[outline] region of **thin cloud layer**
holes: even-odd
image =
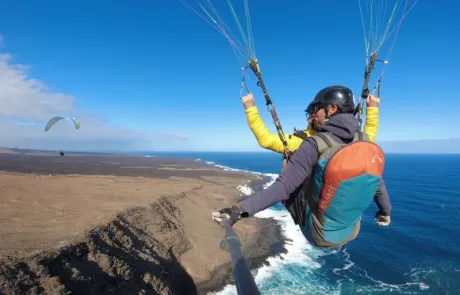
[[[76,108],[74,104],[75,98],[70,95],[50,91],[47,85],[27,75],[28,66],[12,63],[12,55],[3,53],[0,57],[0,146],[39,149],[56,149],[99,151],[134,150],[165,150],[176,149],[176,145],[184,149],[184,143],[188,139],[187,135],[176,131],[165,131],[148,133],[136,130],[125,129],[117,126],[109,125],[89,115],[83,110]],[[48,132],[44,132],[44,126],[49,119],[57,115],[62,115],[76,117],[81,121],[81,128],[76,131],[70,122],[59,122]],[[2,40],[0,36],[0,45]]]

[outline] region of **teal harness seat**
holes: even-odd
[[[368,207],[372,201],[382,178],[384,154],[379,146],[370,142],[369,138],[365,133],[357,132],[350,143],[339,143],[326,133],[319,133],[311,137],[317,143],[319,155],[318,161],[310,178],[293,193],[296,194],[286,202],[286,206],[294,220],[299,226],[306,239],[314,246],[325,248],[341,247],[358,236],[362,214]],[[299,133],[294,135],[304,138],[304,134]]]

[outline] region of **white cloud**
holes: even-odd
[[[70,95],[50,91],[45,84],[28,76],[28,67],[20,64],[13,64],[11,54],[0,54],[0,145],[9,147],[32,148],[42,149],[91,150],[97,151],[108,150],[112,151],[122,149],[128,150],[175,149],[179,144],[183,148],[188,138],[186,134],[180,132],[163,130],[156,133],[148,133],[136,130],[131,130],[107,124],[90,115],[83,110],[77,109],[74,105],[75,98]],[[48,132],[44,131],[45,122],[55,115],[64,115],[79,118],[82,127],[76,131],[70,122],[59,122]],[[0,45],[2,40],[0,35]]]
[[[40,82],[27,76],[27,67],[20,65],[10,63],[12,57],[8,54],[0,54],[0,105],[2,106],[0,110],[0,119],[6,118],[40,122],[48,119],[57,113],[69,113],[73,111],[73,97],[58,93],[53,93],[48,91],[47,86]]]

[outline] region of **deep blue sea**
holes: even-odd
[[[281,257],[269,258],[270,266],[264,266],[255,273],[255,277],[262,294],[460,294],[460,155],[423,155],[387,154],[384,177],[392,203],[392,224],[388,227],[376,227],[373,217],[377,209],[374,203],[368,208],[363,217],[361,230],[358,238],[340,249],[327,251],[313,248],[303,237],[282,205],[278,204],[256,215],[260,217],[273,217],[281,223],[286,237],[292,240],[287,246],[289,252]],[[273,153],[210,153],[149,153],[149,155],[193,158],[232,168],[270,174],[278,174],[281,166],[280,155]],[[236,294],[235,286],[228,286],[218,294]]]

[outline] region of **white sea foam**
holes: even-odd
[[[247,196],[252,195],[254,192],[250,186],[246,185],[238,185],[237,189],[243,194]]]

